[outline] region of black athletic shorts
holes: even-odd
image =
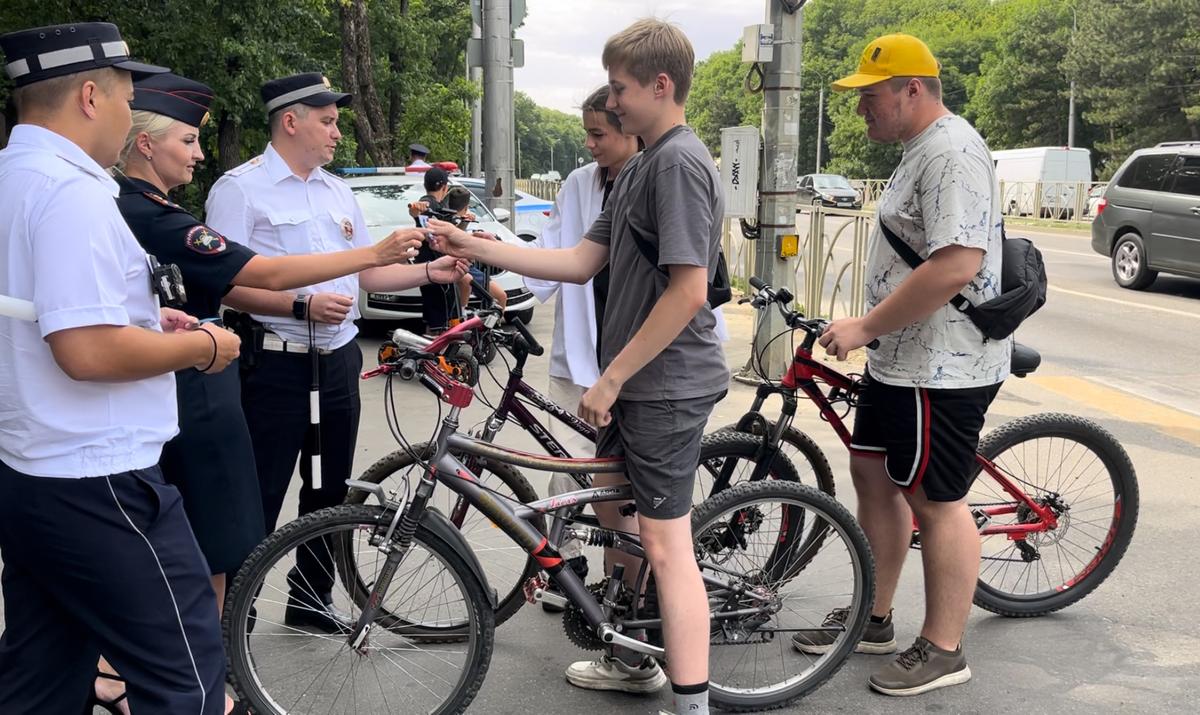
[[[884,457],[887,474],[897,486],[911,493],[921,486],[929,500],[947,502],[962,499],[969,489],[979,437],[987,410],[1002,384],[962,389],[940,389],[893,386],[871,379],[868,373],[864,390],[860,393],[850,448],[856,455]]]

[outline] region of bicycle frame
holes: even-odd
[[[843,418],[832,406],[839,401],[853,404],[853,399],[862,390],[862,382],[813,359],[812,352],[817,335],[807,331],[801,345],[797,348],[792,363],[778,386],[766,385],[760,386],[750,413],[758,413],[767,397],[774,393],[784,397],[784,418],[780,419],[773,437],[777,440],[795,412],[795,393],[798,389],[816,406],[823,420],[830,424],[848,450],[852,452],[850,432]],[[1014,499],[1014,503],[985,505],[973,508],[977,515],[987,516],[988,523],[978,532],[982,535],[1005,535],[1012,541],[1025,540],[1029,534],[1045,532],[1057,527],[1057,517],[1052,509],[1035,501],[999,468],[988,459],[977,453],[974,458],[980,468]],[[992,525],[992,517],[1014,514],[1024,507],[1037,517],[1036,522],[1005,525]],[[828,393],[823,391],[818,381],[830,386]],[[915,484],[907,490],[910,494],[916,488]]]

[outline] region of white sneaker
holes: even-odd
[[[640,667],[630,666],[612,656],[605,655],[593,661],[578,661],[569,666],[565,674],[568,682],[580,688],[596,690],[613,690],[634,693],[655,693],[668,683],[668,678],[655,660],[647,658]]]

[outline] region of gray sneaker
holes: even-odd
[[[565,674],[568,682],[580,688],[596,690],[613,690],[632,693],[654,693],[663,688],[668,682],[668,678],[656,661],[650,658],[645,658],[640,666],[629,666],[617,658],[605,654],[593,661],[579,661],[568,667]]]
[[[849,613],[848,608],[837,608],[828,614],[819,628],[798,630],[792,637],[793,647],[802,652],[817,655],[827,653],[845,628]],[[863,636],[855,648],[855,652],[867,654],[888,654],[896,651],[897,647],[895,639],[891,611],[880,624],[869,619]]]
[[[971,679],[971,672],[966,662],[961,645],[954,651],[943,650],[922,637],[918,637],[912,646],[901,654],[892,662],[869,678],[869,687],[882,694],[894,696],[913,696],[944,687],[965,683]]]

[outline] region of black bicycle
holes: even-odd
[[[572,456],[534,414],[539,411],[593,442],[597,430],[564,407],[548,399],[524,380],[524,370],[529,356],[541,356],[545,350],[519,320],[511,320],[512,331],[498,328],[499,310],[478,310],[474,318],[433,341],[400,329],[381,347],[380,360],[388,362],[405,346],[438,354],[437,365],[442,372],[468,385],[475,385],[481,378],[476,346],[480,344],[495,346],[514,358],[502,394],[474,436],[485,442],[495,442],[505,424],[514,423],[530,435],[548,455],[563,458]],[[538,601],[547,594],[537,581],[541,568],[536,560],[515,545],[461,495],[443,492],[437,503],[479,556],[491,585],[497,589],[496,623],[504,623],[526,603],[527,589]],[[772,478],[795,483],[799,478],[787,454],[764,457],[758,442],[744,434],[716,433],[704,436],[695,482],[694,504],[736,483]],[[436,442],[425,442],[405,446],[380,458],[363,472],[358,481],[383,485],[386,490],[396,489],[406,481],[414,481],[425,463],[433,458]],[[482,485],[525,504],[540,497],[520,471],[511,465],[464,453],[456,455]],[[364,504],[369,496],[364,490],[350,490],[346,503]],[[590,474],[569,471],[580,489],[591,486]]]
[[[556,533],[644,557],[638,535],[605,529],[581,511],[588,503],[630,500],[630,486],[584,489],[525,504],[487,487],[456,454],[485,460],[486,465],[588,474],[622,471],[620,459],[568,459],[521,453],[459,433],[459,413],[475,398],[473,388],[450,377],[439,364],[448,343],[439,350],[401,348],[376,370],[387,377],[389,419],[394,419],[392,376],[418,381],[451,406],[413,483],[390,493],[377,484],[353,482],[351,487],[371,493],[378,504],[343,505],[306,515],[274,532],[249,557],[228,591],[223,628],[234,689],[258,713],[458,713],[470,704],[485,677],[493,647],[496,599],[484,567],[464,537],[432,503],[440,484],[461,497],[547,572],[571,602],[564,616],[568,638],[585,649],[617,644],[664,660],[655,585],[644,564],[628,589],[620,564],[599,584],[588,588],[558,555]],[[694,555],[703,575],[710,606],[710,678],[712,702],[729,710],[777,708],[813,690],[836,672],[861,638],[873,596],[873,561],[864,535],[850,514],[830,496],[797,483],[771,479],[735,485],[716,494],[693,510]],[[348,614],[343,630],[334,634],[308,632],[282,623],[291,572],[300,554],[332,565],[334,609]],[[788,644],[797,629],[820,628],[827,611],[850,604],[846,625],[834,627],[835,645],[821,656],[799,653]],[[646,642],[623,635],[631,629],[646,629]]]

